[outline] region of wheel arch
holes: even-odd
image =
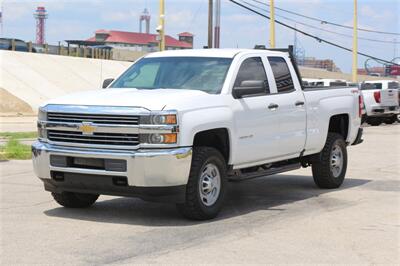
[[[347,140],[349,132],[350,126],[350,118],[349,114],[345,113],[341,114],[338,114],[331,116],[329,121],[328,132],[337,133],[341,135],[345,141]]]
[[[214,129],[209,129],[196,132],[193,137],[193,147],[197,147],[201,146],[210,147],[217,149],[223,156],[227,164],[229,163],[231,155],[231,147],[230,134],[228,128],[212,128]]]

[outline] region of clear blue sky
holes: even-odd
[[[49,13],[49,18],[47,22],[47,41],[52,44],[68,39],[85,39],[91,37],[96,29],[109,29],[129,31],[138,31],[139,26],[138,18],[144,7],[148,8],[152,17],[150,31],[154,32],[157,25],[158,5],[158,0],[68,0],[27,1],[23,0],[2,0],[4,29],[3,36],[31,40],[35,39],[35,25],[32,13],[38,5],[45,5]],[[268,21],[236,6],[226,0],[222,0],[221,37],[221,47],[226,48],[233,47],[250,48],[257,44],[268,44]],[[195,47],[200,48],[207,43],[207,0],[166,0],[166,33],[172,36],[184,31],[192,32],[195,36]],[[342,24],[352,26],[353,0],[275,0],[275,6]],[[395,32],[400,32],[400,0],[358,0],[359,27],[375,30]],[[351,53],[323,44],[298,34],[298,39],[305,50],[306,56],[311,56],[319,58],[332,58],[344,72],[349,72],[351,68]],[[378,43],[359,40],[359,50],[385,59],[391,60],[395,55],[400,57],[400,45]],[[351,38],[344,37],[297,25],[298,29],[303,29],[320,37],[328,39],[350,48],[352,44]],[[352,35],[352,31],[307,20],[277,10],[277,15],[283,15],[321,28]],[[292,31],[277,25],[277,46],[284,47],[293,43],[294,35]],[[389,41],[393,41],[396,36],[392,36],[360,32],[360,37]],[[359,56],[359,67],[363,66],[366,58]],[[400,42],[400,36],[397,36],[397,42]]]

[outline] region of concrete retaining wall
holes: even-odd
[[[70,93],[78,91],[94,89],[100,89],[102,82],[105,78],[115,77],[125,70],[132,63],[126,62],[83,58],[30,53],[6,51],[0,50],[0,87],[4,88],[7,92],[19,98],[30,105],[33,111],[36,112],[39,105],[43,102],[51,98],[58,97]]]

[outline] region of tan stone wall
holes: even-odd
[[[147,54],[147,52],[135,51],[130,51],[130,50],[114,48],[112,51],[112,58],[113,60],[126,61],[135,61],[139,58]]]

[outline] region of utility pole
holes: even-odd
[[[358,59],[357,55],[358,47],[357,27],[357,0],[354,0],[354,5],[353,24],[353,52],[352,73],[352,82],[354,82],[354,83],[358,81],[358,75],[357,71],[358,63]]]
[[[270,43],[270,48],[275,48],[275,13],[274,0],[270,0],[270,38],[269,45]]]
[[[3,2],[0,0],[0,23],[1,35],[0,35],[2,38],[4,34],[3,27],[3,17],[4,11],[3,6]]]
[[[215,19],[214,36],[214,48],[220,48],[220,20],[221,4],[221,0],[216,0],[215,3]]]
[[[159,11],[160,15],[159,20],[159,25],[157,29],[157,30],[159,33],[159,51],[164,51],[165,49],[165,7],[164,0],[160,0],[159,5],[160,3]]]
[[[213,0],[209,0],[208,13],[208,48],[212,48],[213,46]]]
[[[294,54],[296,61],[298,60],[297,47],[297,30],[295,30],[294,33],[294,42],[293,46],[294,50]],[[295,29],[297,29],[297,24],[294,25]]]

